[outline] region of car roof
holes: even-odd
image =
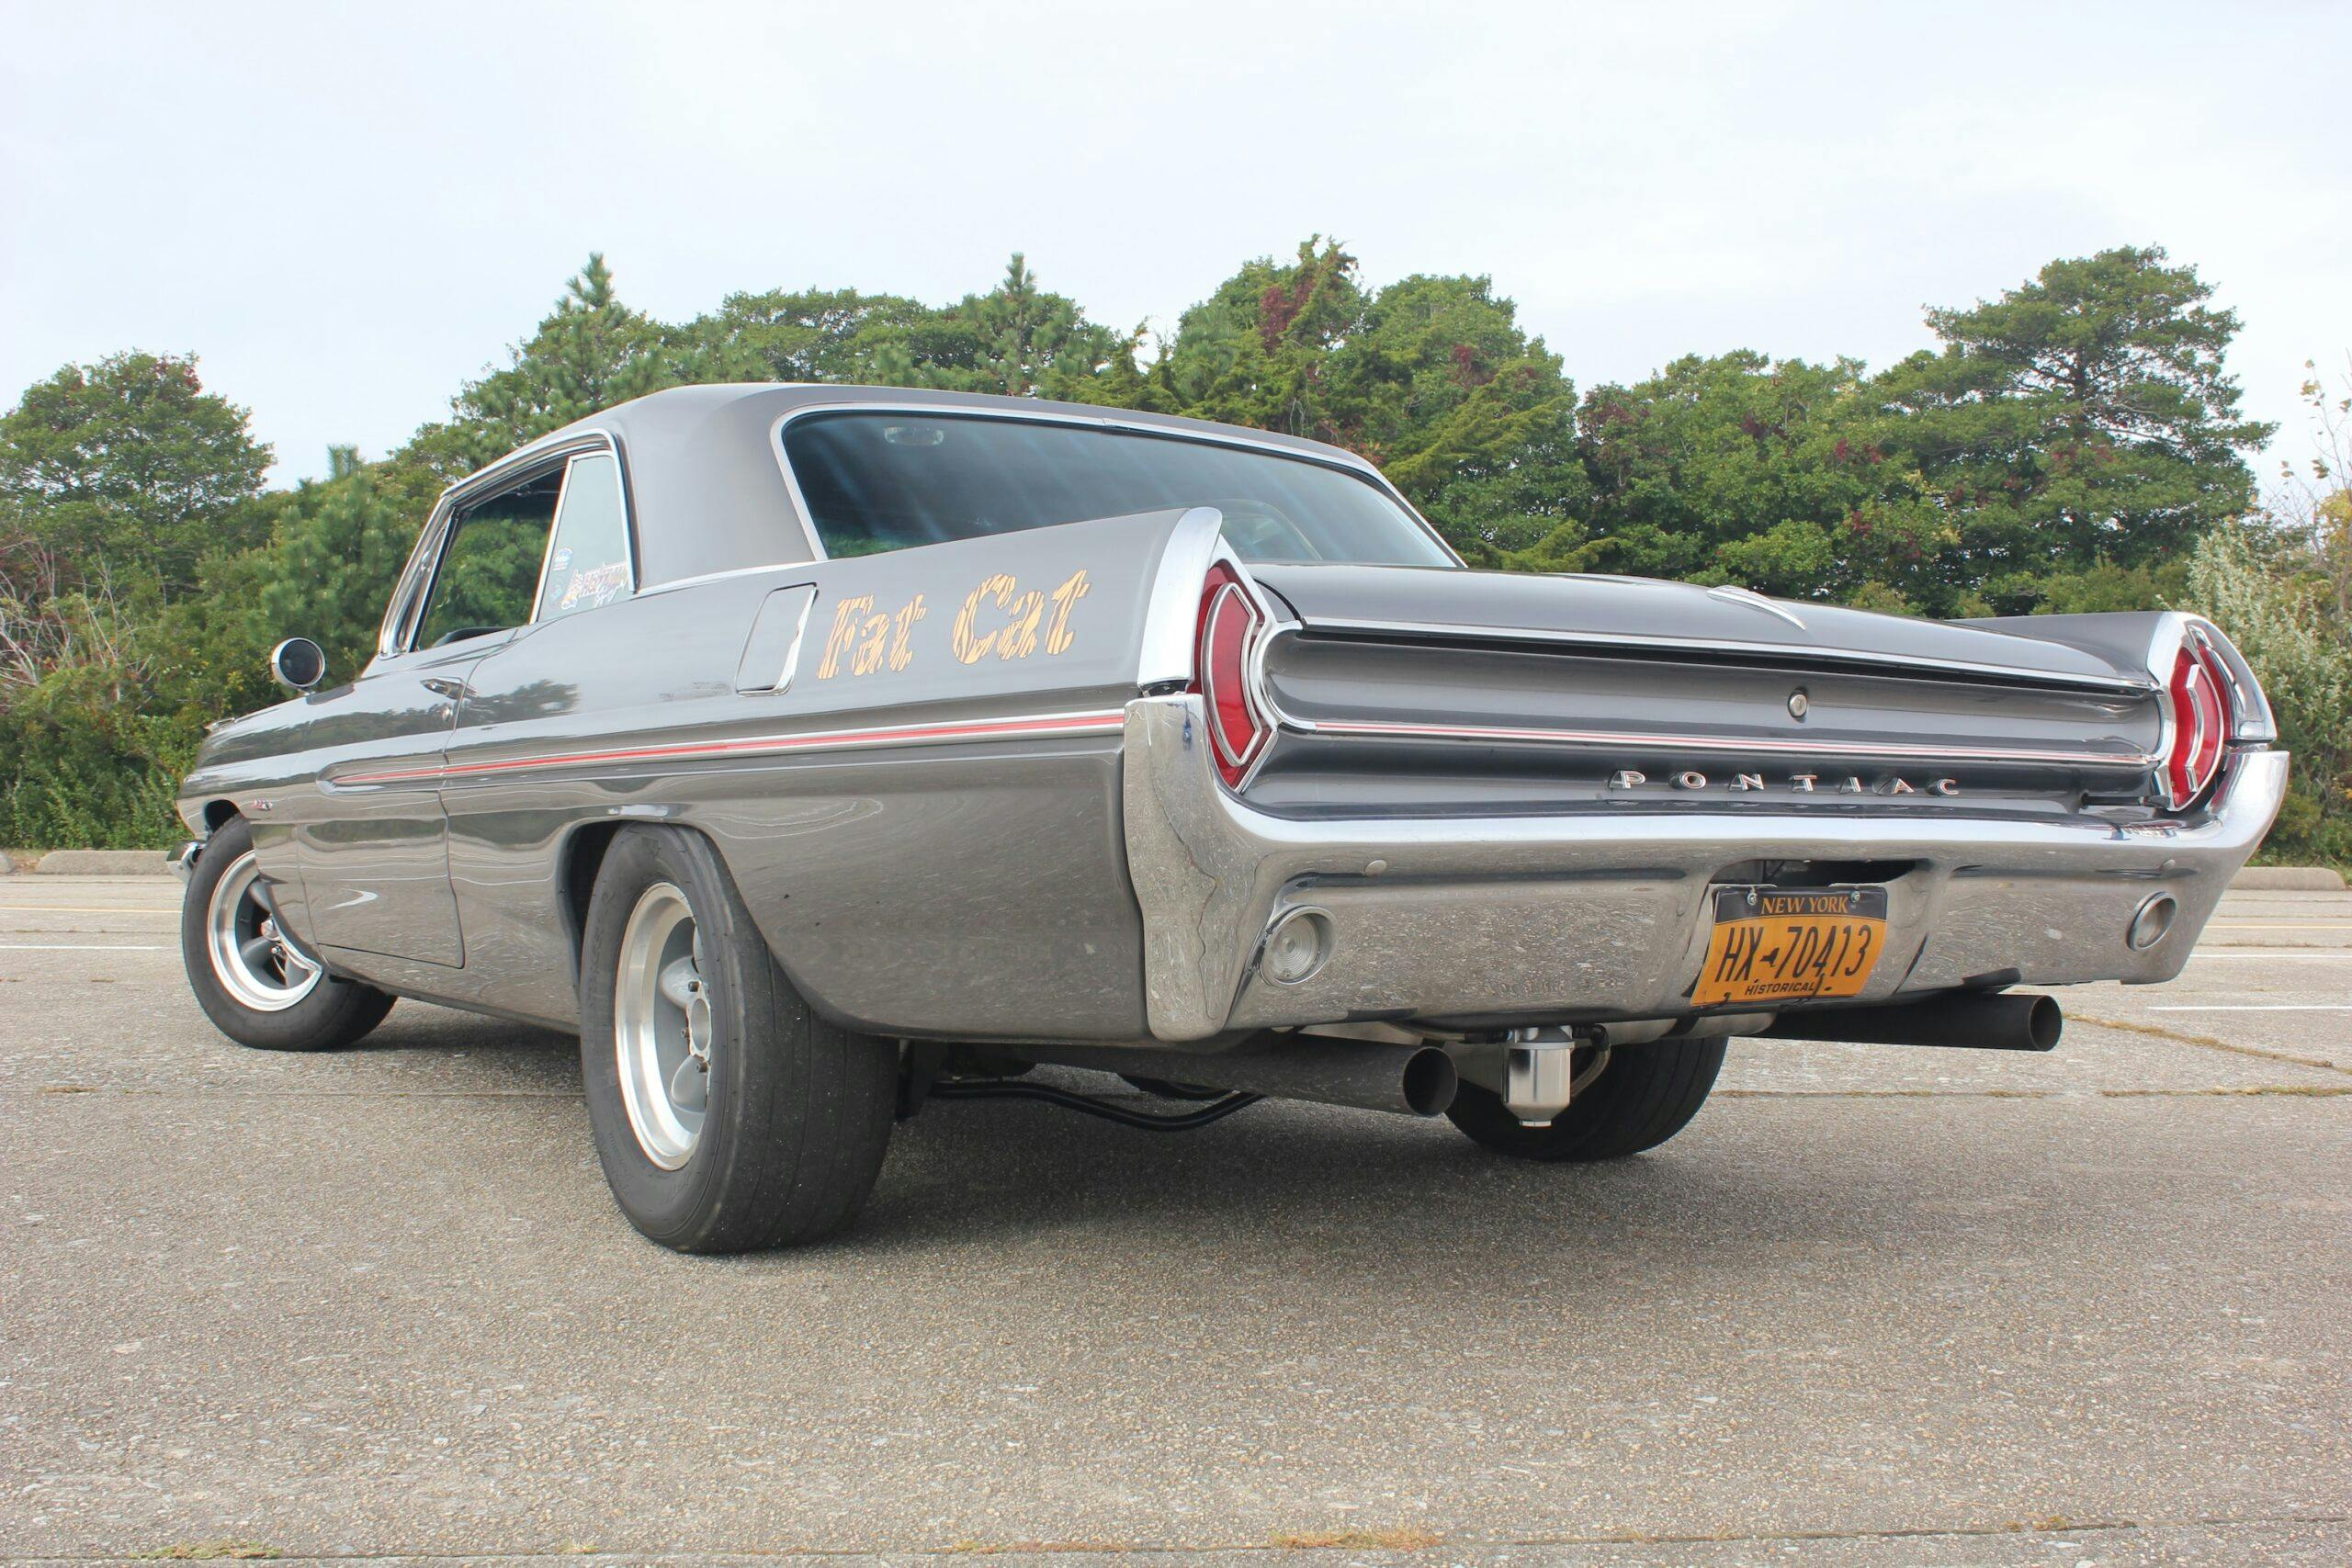
[[[637,534],[639,586],[758,566],[786,565],[812,558],[817,552],[786,484],[771,433],[786,415],[816,408],[899,407],[1105,424],[1265,446],[1374,474],[1371,464],[1342,448],[1304,438],[1197,420],[1087,404],[914,388],[793,383],[732,383],[677,387],[621,403],[548,433],[452,489],[453,496],[537,454],[592,435],[608,436],[621,453]]]

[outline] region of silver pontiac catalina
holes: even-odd
[[[845,1225],[874,1183],[894,1123],[933,1099],[1025,1095],[1156,1131],[1199,1126],[1268,1095],[1435,1116],[1498,1154],[1568,1162],[1628,1156],[1678,1133],[1707,1097],[1732,1034],[2047,1050],[2057,1005],[2015,987],[2171,978],[2278,807],[2289,764],[2248,665],[2211,624],[2173,612],[1932,624],[1667,581],[1476,571],[1361,457],[1317,443],[1205,423],[1022,400],[824,386],[720,386],[665,390],[560,429],[451,487],[426,521],[363,670],[330,687],[317,644],[292,637],[271,659],[293,700],[215,728],[183,791],[184,958],[197,998],[223,1032],[250,1046],[306,1051],[352,1043],[401,995],[577,1032],[597,1153],[628,1221],[665,1246],[711,1252],[808,1241]],[[1088,1093],[1040,1064],[1122,1074],[1140,1093]]]

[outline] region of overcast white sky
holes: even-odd
[[[199,354],[208,384],[250,408],[287,480],[321,472],[330,442],[382,454],[528,333],[591,249],[605,251],[627,299],[667,320],[693,316],[734,289],[843,285],[946,301],[991,284],[1012,249],[1102,321],[1165,324],[1242,262],[1319,231],[1341,236],[1375,282],[1415,271],[1489,273],[1582,385],[1638,376],[1682,353],[1736,348],[1883,363],[1928,342],[1920,308],[1995,295],[2052,257],[2151,242],[2196,265],[2245,322],[2233,359],[2254,413],[2290,423],[2275,450],[2303,452],[2295,391],[2306,357],[2340,364],[2352,341],[2352,164],[2343,135],[2343,65],[2352,58],[2352,5],[1573,6],[861,4],[122,6],[0,2],[0,399],[70,362],[128,347]]]

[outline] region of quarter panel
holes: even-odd
[[[763,935],[813,1001],[831,1015],[883,1032],[1025,1038],[1132,1038],[1142,1030],[1140,919],[1125,876],[1119,818],[1119,710],[1135,691],[1138,637],[1153,570],[1180,514],[1171,512],[755,572],[656,592],[530,630],[477,669],[448,754],[449,862],[467,934],[466,1000],[570,1025],[576,1018],[572,961],[557,882],[566,836],[593,822],[667,821],[699,829],[717,842]],[[737,692],[735,677],[760,607],[775,590],[803,583],[816,591],[791,680],[782,691]]]

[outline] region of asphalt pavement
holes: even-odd
[[[1599,1168],[1537,1168],[1494,1160],[1441,1122],[1270,1103],[1182,1137],[1136,1133],[1023,1101],[936,1103],[900,1132],[874,1201],[846,1239],[797,1254],[691,1260],[643,1244],[611,1206],[590,1146],[571,1041],[407,1002],[359,1049],[308,1058],[242,1051],[212,1032],[181,980],[171,881],[17,875],[0,888],[0,1560],[85,1562],[242,1551],[302,1558],[755,1562],[782,1558],[1206,1554],[1299,1562],[2038,1564],[2352,1561],[2352,893],[2233,894],[2178,983],[2066,991],[2067,1038],[2052,1056],[1741,1041],[1715,1097],[1687,1134],[1650,1156]]]

